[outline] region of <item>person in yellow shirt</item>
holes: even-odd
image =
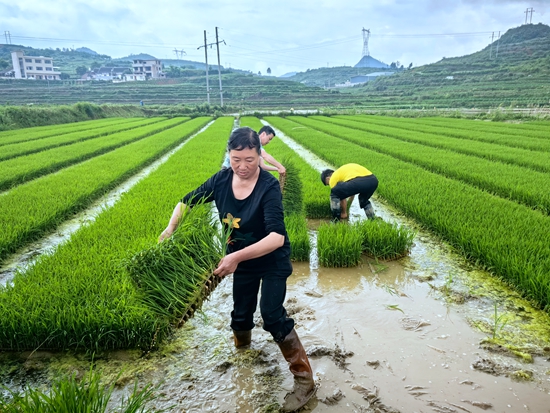
[[[353,201],[355,195],[359,194],[359,200],[360,206],[365,212],[368,219],[375,219],[375,214],[370,199],[374,192],[378,186],[378,180],[374,174],[363,166],[354,163],[350,163],[342,166],[335,171],[331,169],[325,169],[321,174],[321,180],[324,185],[329,185],[331,189],[330,198],[330,204],[334,220],[347,219],[347,205]]]

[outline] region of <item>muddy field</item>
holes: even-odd
[[[394,262],[377,262],[365,256],[361,267],[346,269],[319,268],[314,250],[309,263],[294,263],[294,274],[289,278],[286,308],[297,324],[296,329],[310,357],[318,388],[316,395],[303,410],[319,412],[550,412],[550,317],[536,310],[501,283],[468,263],[433,235],[420,231],[410,256]],[[124,397],[137,377],[140,383],[155,382],[161,395],[155,406],[177,412],[252,412],[277,411],[286,392],[292,388],[292,378],[276,344],[262,328],[261,317],[257,314],[251,349],[242,351],[234,350],[229,326],[232,303],[231,277],[227,277],[217,288],[198,314],[178,331],[174,338],[155,352],[121,351],[106,354],[0,353],[0,382],[14,390],[29,386],[46,386],[56,375],[70,373],[82,376],[89,370],[91,359],[107,380],[118,380],[117,398]],[[385,219],[414,227],[413,223],[375,199],[376,213]],[[350,219],[361,219],[363,214],[354,203]],[[311,221],[311,236],[314,241],[317,222]]]

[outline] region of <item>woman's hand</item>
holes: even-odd
[[[229,274],[233,273],[236,269],[239,263],[239,261],[235,255],[235,253],[230,253],[221,259],[214,273],[220,277],[224,277]]]
[[[173,233],[173,230],[169,227],[167,227],[161,234],[158,239],[158,241],[159,243],[170,237]]]

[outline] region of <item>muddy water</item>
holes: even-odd
[[[314,249],[309,263],[295,263],[293,275],[289,278],[286,307],[309,354],[318,387],[316,397],[307,404],[306,411],[327,412],[477,412],[485,410],[499,412],[550,412],[550,319],[484,272],[471,266],[433,235],[419,231],[410,256],[394,262],[377,262],[365,256],[361,266],[347,269],[319,268]],[[136,377],[142,384],[151,381],[158,384],[161,397],[156,403],[157,407],[171,407],[174,412],[244,412],[277,411],[285,394],[292,386],[292,378],[276,344],[261,327],[261,316],[257,314],[251,349],[243,351],[234,350],[229,327],[231,306],[231,277],[227,277],[214,292],[198,314],[157,351],[144,355],[136,351],[124,351],[95,355],[94,363],[109,381],[122,370],[116,397],[123,397]],[[16,390],[26,384],[37,386],[60,374],[75,371],[82,376],[90,366],[90,355],[76,354],[27,353],[0,355],[0,381]],[[414,227],[413,223],[377,199],[375,212],[386,220]],[[364,218],[355,201],[351,213],[351,220]],[[510,350],[534,355],[532,364]],[[311,237],[315,241],[317,222],[310,221]]]

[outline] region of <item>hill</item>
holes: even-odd
[[[526,107],[533,106],[549,106],[550,98],[550,27],[543,24],[527,24],[509,30],[497,40],[478,52],[461,57],[445,58],[438,62],[397,73],[391,76],[381,77],[360,87],[344,91],[362,97],[372,105],[385,106],[420,107],[481,107],[514,106]]]

